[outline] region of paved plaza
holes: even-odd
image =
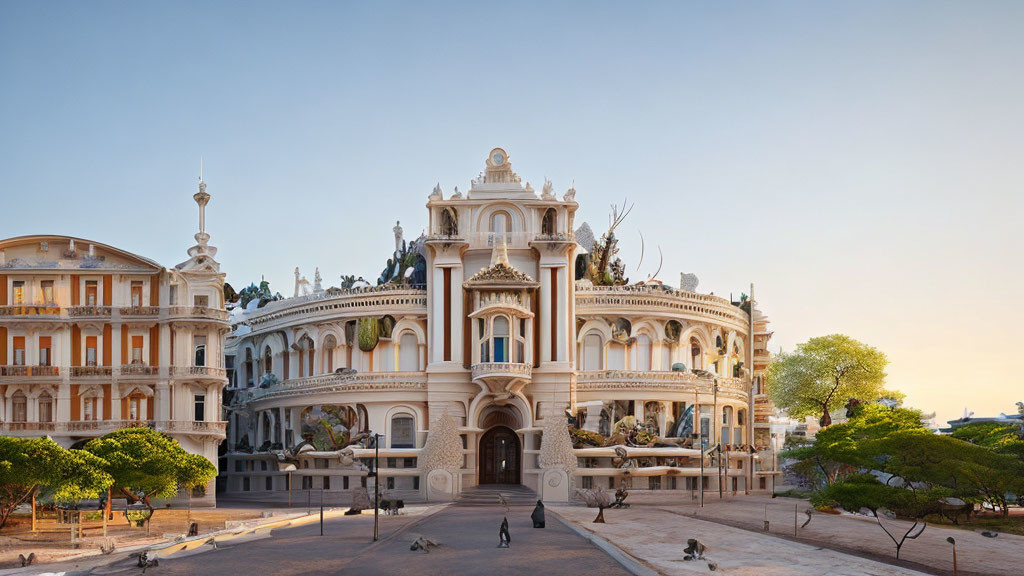
[[[512,546],[508,549],[497,548],[503,511],[500,507],[468,507],[450,506],[424,519],[412,516],[381,517],[380,543],[371,543],[373,516],[367,515],[334,519],[325,523],[325,537],[319,537],[319,524],[276,530],[271,538],[235,545],[185,557],[161,560],[158,573],[179,575],[237,573],[244,568],[256,569],[265,574],[295,575],[314,574],[414,574],[418,576],[469,574],[517,575],[531,576],[568,570],[597,576],[630,574],[612,558],[554,518],[549,518],[545,529],[532,529],[529,507],[513,507],[508,514]],[[440,542],[442,546],[427,553],[410,551],[409,547],[419,534]]]

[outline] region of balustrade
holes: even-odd
[[[56,366],[33,366],[11,365],[0,366],[0,377],[50,377],[59,376],[60,372],[60,368]]]

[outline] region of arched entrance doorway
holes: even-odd
[[[479,474],[479,484],[519,484],[521,480],[521,449],[519,437],[512,429],[504,426],[496,426],[487,431],[481,438],[478,452],[479,456],[478,470]]]

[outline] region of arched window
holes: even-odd
[[[509,351],[509,324],[508,319],[504,316],[496,316],[493,321],[494,362],[510,362]]]
[[[206,366],[206,336],[194,336],[194,366]]]
[[[264,374],[269,374],[273,373],[273,355],[271,350],[269,346],[264,349]]]
[[[495,239],[499,239],[504,235],[506,235],[512,231],[512,224],[510,215],[504,211],[496,211],[490,215],[490,231]]]
[[[548,208],[545,212],[542,219],[541,233],[545,235],[550,235],[555,234],[556,226],[556,211],[552,208]]]
[[[12,396],[12,422],[27,422],[27,397],[20,389]]]
[[[591,333],[586,335],[584,339],[583,362],[583,370],[599,370],[603,369],[603,341],[599,333]]]
[[[652,363],[652,342],[650,338],[647,334],[640,334],[637,339],[636,344],[636,370],[643,371],[650,371]]]
[[[404,332],[399,341],[399,371],[417,371],[419,368],[419,346],[418,339],[415,333],[411,332]]]
[[[703,369],[703,351],[700,342],[695,338],[690,338],[690,348],[691,370],[699,370]]]
[[[337,346],[337,340],[333,334],[329,334],[323,341],[322,360],[322,373],[334,373],[334,356]]]
[[[399,414],[392,417],[391,422],[391,437],[390,448],[415,448],[415,420],[411,415],[405,414]]]
[[[38,422],[53,422],[53,402],[52,397],[45,391],[40,394],[38,401],[39,413]]]
[[[455,209],[450,207],[445,207],[441,213],[441,234],[448,236],[458,236],[458,218]]]
[[[722,444],[730,444],[730,434],[733,421],[733,408],[730,406],[724,406],[722,412],[721,433],[720,435]]]

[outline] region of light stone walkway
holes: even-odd
[[[568,521],[603,538],[664,575],[712,574],[705,561],[683,561],[687,538],[696,538],[707,546],[706,558],[718,564],[715,574],[734,576],[920,576],[924,573],[801,543],[789,541],[768,535],[682,516],[652,507],[635,507],[623,510],[609,510],[605,512],[606,524],[592,524],[597,510],[581,507],[548,507]]]

